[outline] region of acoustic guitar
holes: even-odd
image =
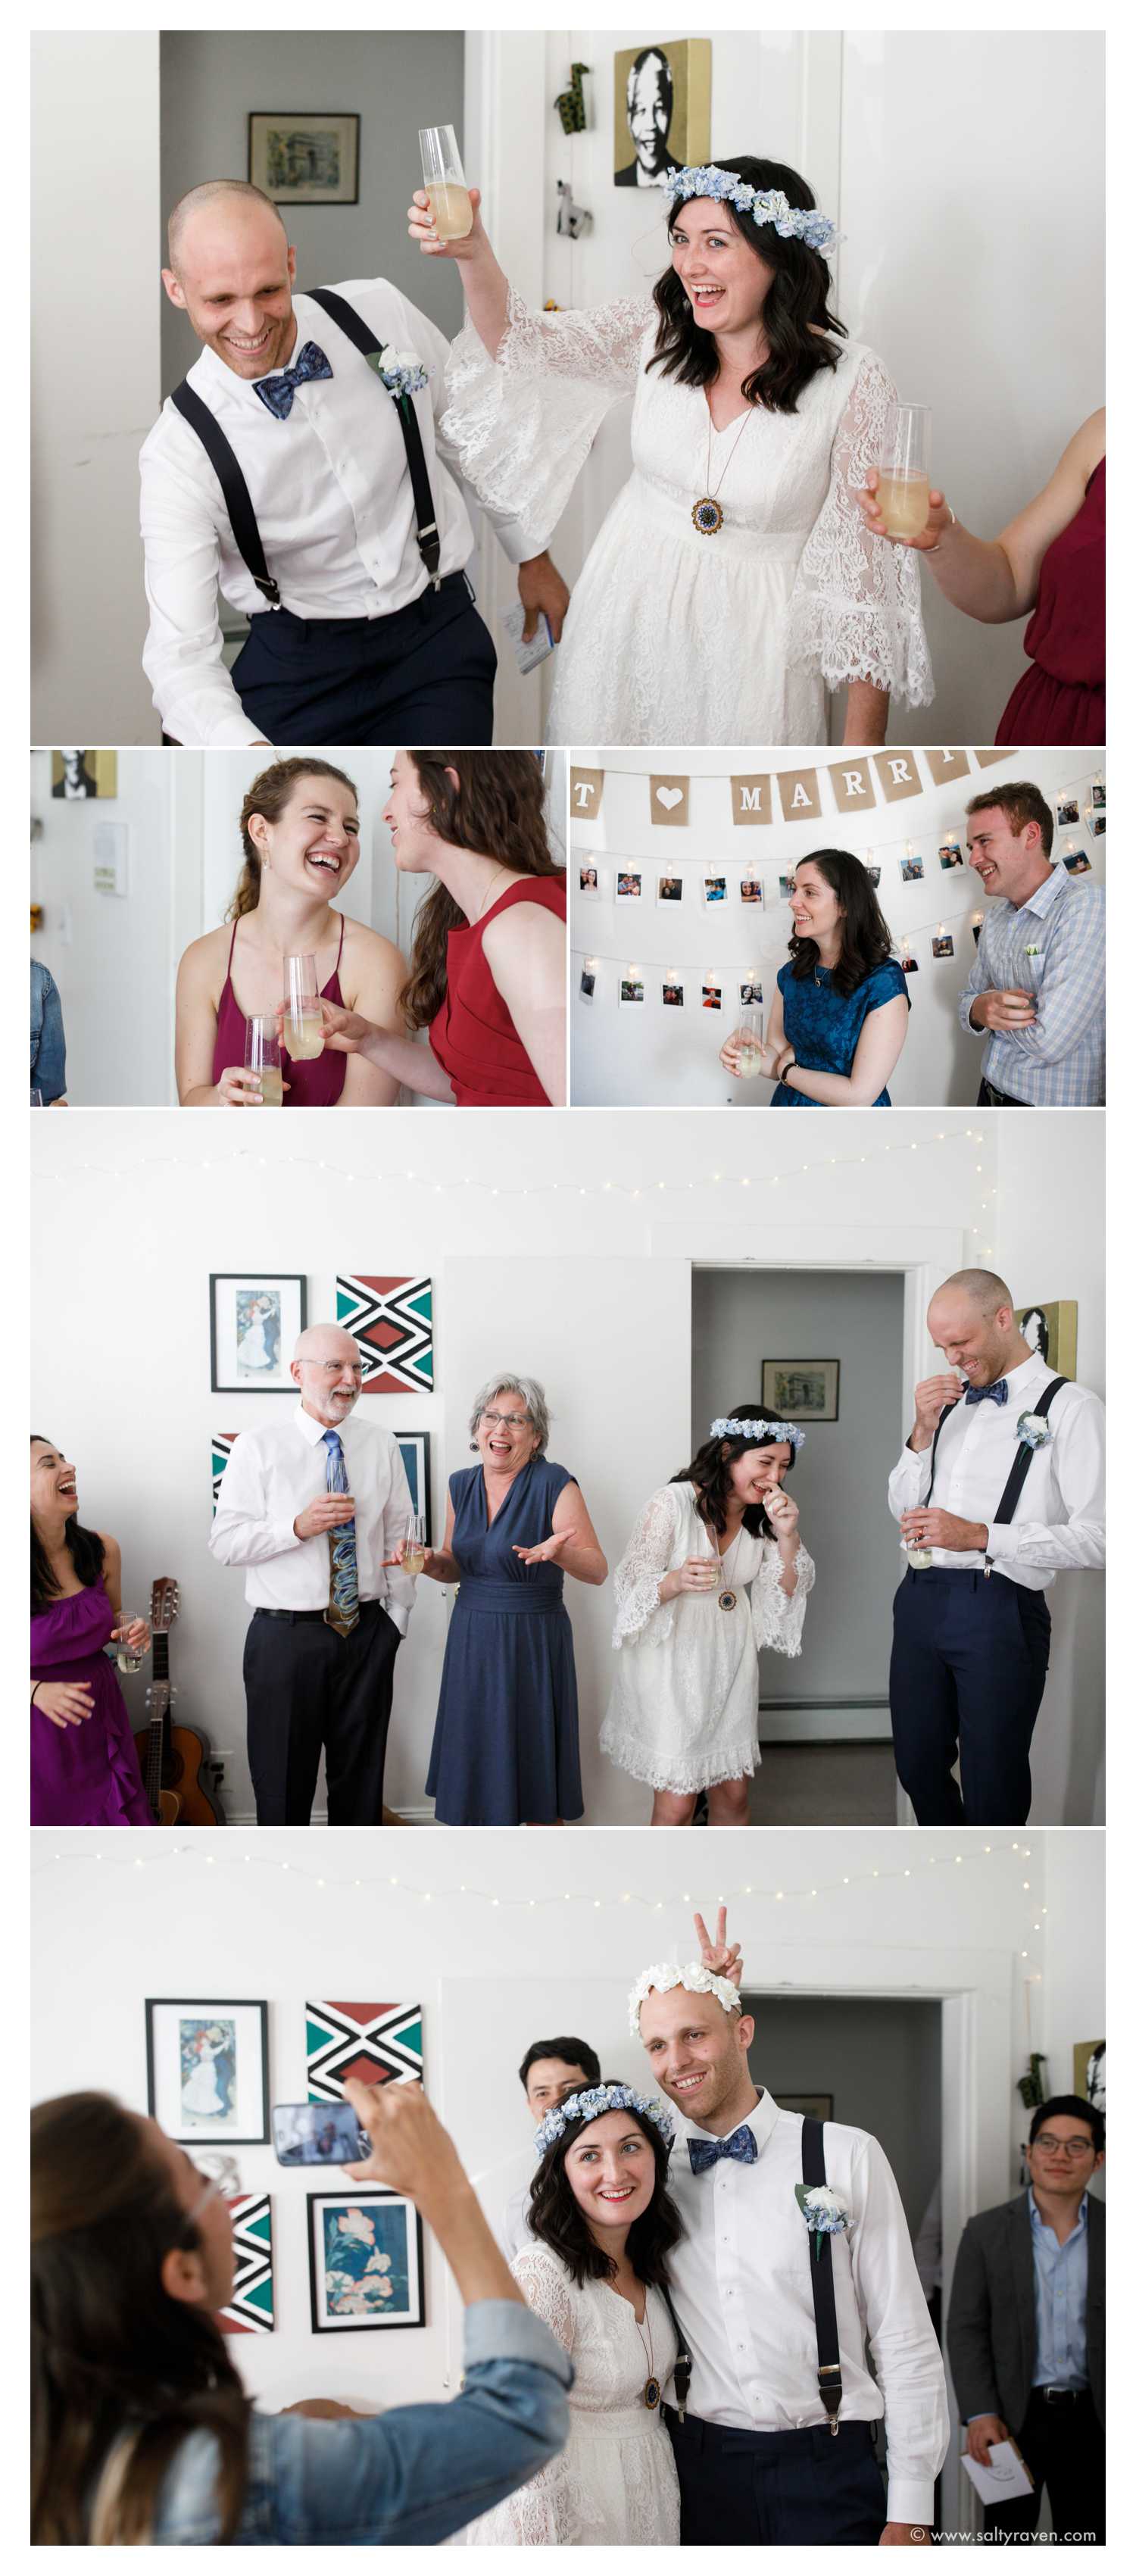
[[[215,1826],[225,1824],[222,1809],[202,1781],[202,1767],[211,1757],[207,1740],[196,1730],[172,1723],[171,1712],[174,1696],[169,1677],[169,1633],[180,1609],[178,1585],[172,1577],[157,1578],[152,1587],[150,1621],[152,1632],[153,1677],[146,1693],[150,1724],[134,1736],[147,1797],[155,1823],[162,1825]]]

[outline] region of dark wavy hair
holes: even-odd
[[[830,308],[831,272],[824,256],[795,237],[782,238],[770,224],[757,225],[749,211],[723,199],[720,213],[774,272],[762,313],[762,326],[769,345],[769,355],[741,386],[746,401],[773,411],[795,413],[801,395],[821,369],[835,369],[841,357],[825,334],[847,338],[846,328]],[[647,363],[687,386],[712,384],[719,372],[719,360],[712,333],[697,324],[687,295],[673,266],[659,278],[652,292],[659,318],[654,354]],[[794,208],[813,209],[817,201],[804,179],[787,165],[762,158],[744,156],[715,164],[760,192],[780,190]],[[668,233],[672,234],[689,199],[675,199],[668,215]]]
[[[834,848],[810,852],[796,864],[816,866],[836,896],[843,915],[840,954],[831,974],[835,990],[846,997],[855,991],[871,971],[887,961],[893,952],[891,935],[865,864],[851,853]],[[794,979],[804,980],[812,976],[820,960],[817,942],[793,935],[788,944]]]
[[[82,1526],[73,1514],[65,1524],[64,1539],[79,1581],[85,1589],[95,1583],[102,1571],[105,1555],[104,1543],[98,1534]],[[52,1600],[60,1596],[61,1587],[51,1567],[33,1521],[30,1536],[31,1586],[31,1615],[44,1611]],[[31,1434],[30,1443],[54,1448],[44,1435]]]
[[[200,2248],[200,2231],[182,2208],[139,2118],[104,2093],[86,2092],[50,2100],[34,2109],[31,2128],[32,2538],[33,2544],[145,2545],[150,2539],[161,2488],[185,2435],[203,2427],[216,2438],[219,2454],[217,2494],[225,2542],[238,2526],[247,2473],[247,2431],[250,2408],[216,2319],[207,2309],[171,2298],[161,2281],[166,2253]]]
[[[676,1483],[689,1482],[695,1487],[700,1517],[721,1536],[727,1527],[726,1504],[731,1487],[729,1471],[735,1461],[751,1449],[779,1445],[776,1435],[772,1432],[755,1438],[748,1435],[711,1436],[702,1445],[689,1466],[669,1480]],[[747,1506],[742,1515],[743,1526],[754,1538],[774,1535],[763,1505]],[[765,1419],[765,1406],[751,1399],[730,1407],[728,1419]],[[796,1452],[790,1443],[790,1457],[784,1473],[788,1473],[795,1461]]]
[[[614,2275],[615,2262],[595,2241],[565,2172],[566,2153],[586,2132],[585,2125],[573,2120],[544,2154],[533,2181],[527,2217],[531,2233],[553,2251],[565,2265],[577,2287],[587,2279],[605,2281]],[[655,2164],[655,2189],[648,2207],[628,2230],[626,2252],[636,2277],[646,2285],[663,2286],[668,2283],[667,2256],[684,2233],[682,2218],[666,2187],[671,2145],[651,2120],[629,2109],[627,2114],[650,2144]],[[605,2077],[604,2084],[624,2081]]]
[[[536,755],[530,750],[408,749],[427,807],[426,820],[431,831],[452,845],[489,856],[522,874],[566,880],[548,843],[543,772]],[[410,1029],[429,1026],[445,998],[448,934],[466,926],[466,916],[440,881],[417,909],[409,974],[398,1001]],[[457,784],[447,773],[457,771]]]

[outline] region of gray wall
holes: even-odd
[[[748,1990],[744,2001],[756,2024],[749,2062],[754,2082],[767,2087],[778,2102],[792,2094],[832,2093],[834,2120],[864,2129],[879,2139],[894,2173],[914,2240],[941,2167],[941,2108],[940,2005],[932,2001],[765,1996]]]
[[[453,263],[424,259],[408,240],[405,215],[412,191],[420,182],[417,130],[429,123],[452,123],[462,142],[464,38],[459,30],[371,32],[244,30],[163,33],[161,40],[161,178],[163,214],[193,185],[217,176],[248,177],[247,118],[251,111],[357,112],[359,116],[359,204],[339,207],[288,207],[282,210],[297,256],[297,285],[301,288],[382,274],[402,290],[451,338],[460,326],[463,299]],[[199,352],[188,321],[162,297],[162,393],[167,395]]]
[[[790,1489],[800,1508],[802,1535],[817,1565],[817,1582],[806,1613],[801,1658],[767,1657],[762,1696],[794,1701],[886,1695],[891,1602],[901,1570],[896,1530],[886,1507],[887,1479],[899,1449],[903,1343],[903,1281],[898,1275],[700,1269],[695,1272],[693,1300],[693,1451],[707,1435],[710,1421],[743,1400],[760,1400],[764,1358],[840,1358],[839,1421],[811,1425],[791,1477]]]

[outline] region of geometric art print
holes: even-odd
[[[234,1432],[211,1435],[211,1473],[212,1507],[215,1515],[218,1503],[222,1476],[238,1434]]]
[[[306,2061],[309,2103],[343,2099],[343,2086],[350,2077],[371,2084],[420,2080],[423,2068],[421,2006],[389,2003],[309,2001],[306,2005]]]
[[[428,1277],[358,1275],[336,1277],[336,1322],[360,1342],[364,1367],[363,1392],[379,1395],[433,1390],[433,1354],[432,1283]]]
[[[272,2255],[272,2223],[270,2198],[263,2193],[230,2197],[227,2201],[232,2227],[235,2274],[231,2302],[217,2314],[222,2333],[272,2333],[275,2324]]]

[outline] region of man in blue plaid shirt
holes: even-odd
[[[959,1021],[966,1032],[987,1032],[978,1097],[979,1106],[1055,1105],[1094,1106],[1104,1101],[1105,932],[1103,890],[1076,885],[1063,866],[1051,862],[1054,825],[1051,806],[1033,782],[1014,782],[975,797],[967,807],[969,859],[991,903],[978,941],[976,959],[959,1001]]]

